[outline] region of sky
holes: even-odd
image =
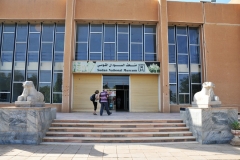
[[[231,0],[216,0],[216,3],[227,3]],[[193,2],[199,2],[201,0],[174,0],[176,1],[180,1]]]

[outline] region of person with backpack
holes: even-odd
[[[98,99],[99,101],[99,90],[96,90],[94,94],[90,97],[90,99],[93,103],[94,107],[94,110],[93,115],[98,115],[96,114]]]
[[[100,116],[102,116],[104,108],[106,109],[104,110],[106,110],[108,115],[111,115],[113,113],[109,111],[108,102],[108,94],[106,89],[105,89],[100,93],[99,97],[101,105],[100,114]]]

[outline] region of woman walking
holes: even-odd
[[[95,93],[95,98],[93,102],[94,107],[94,111],[93,115],[97,115],[96,112],[98,102],[99,98],[99,90],[96,90]]]

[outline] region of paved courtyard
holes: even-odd
[[[0,159],[3,160],[7,159],[16,160],[214,160],[240,160],[240,147],[236,147],[226,144],[210,145],[190,144],[182,143],[180,144],[110,144],[80,145],[82,144],[76,145],[71,144],[57,145],[52,144],[44,145],[0,145]]]
[[[193,142],[195,143],[175,143],[165,144],[161,143],[155,144],[151,143],[147,144],[108,144],[110,143],[102,144],[79,144],[65,143],[60,145],[54,144],[26,145],[0,145],[0,160],[10,159],[13,160],[214,160],[212,159],[221,160],[240,160],[240,147],[235,147],[228,144],[203,145]],[[137,119],[180,119],[180,114],[178,113],[167,114],[163,113],[133,113],[113,112],[112,116],[108,116],[105,112],[103,116],[95,116],[91,113],[57,113],[57,119],[81,119],[108,120]]]

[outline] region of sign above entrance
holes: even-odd
[[[159,74],[160,72],[160,62],[125,62],[119,62],[113,61],[115,62],[89,61],[73,61],[73,73],[111,73],[138,74]]]

